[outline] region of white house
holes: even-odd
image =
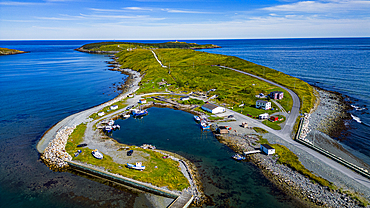
[[[207,103],[209,104],[204,104],[201,108],[206,111],[214,114],[221,113],[225,112],[227,110],[223,107],[212,104]]]
[[[144,104],[147,103],[146,99],[140,99],[139,102],[140,104]]]
[[[112,110],[114,110],[118,109],[118,105],[112,105],[114,106],[110,106],[111,111]]]
[[[183,96],[185,97],[181,97],[180,100],[183,101],[189,100],[191,98],[188,96]]]
[[[98,116],[104,116],[106,114],[104,112],[100,112],[99,111]]]
[[[269,114],[267,113],[263,113],[265,114],[260,114],[259,117],[259,119],[268,119],[269,118]]]
[[[256,103],[256,108],[260,108],[266,110],[267,110],[271,109],[271,102],[270,102],[263,100],[257,100]]]
[[[273,154],[275,153],[275,149],[273,148],[267,144],[261,144],[260,148],[262,152],[266,153],[268,155]]]

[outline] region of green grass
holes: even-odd
[[[104,116],[115,112],[116,111],[117,111],[127,106],[126,102],[127,98],[124,98],[126,99],[116,102],[109,106],[104,107],[103,109],[96,113],[91,114],[89,117],[90,118],[94,119],[101,118],[98,115],[99,112],[104,112],[105,114]],[[118,109],[114,110],[110,110],[110,106],[114,106],[113,105],[117,105],[118,107]]]
[[[257,127],[253,127],[254,130],[258,133],[267,133],[269,132],[261,128]]]
[[[305,176],[309,178],[310,180],[323,186],[326,186],[332,189],[336,189],[336,188],[333,184],[326,180],[318,176],[317,176],[303,166],[299,160],[299,158],[285,146],[278,144],[268,144],[272,147],[275,148],[276,153],[279,157],[279,158],[277,162],[285,165]]]
[[[283,118],[283,120],[279,121],[272,122],[268,120],[263,121],[262,123],[271,128],[275,130],[281,130],[281,126],[279,124],[283,123],[286,120],[284,116],[279,115],[279,117],[278,115],[279,119]]]
[[[188,105],[192,104],[195,105],[195,104],[199,105],[203,105],[204,103],[204,101],[202,100],[196,99],[192,99],[191,97],[191,99],[184,101],[179,101],[179,103]]]
[[[181,190],[190,186],[187,180],[180,170],[178,162],[168,159],[163,159],[161,154],[150,150],[146,150],[139,148],[131,147],[131,149],[135,149],[135,154],[149,155],[145,157],[146,161],[142,163],[147,167],[144,171],[139,171],[126,168],[124,164],[115,163],[109,155],[104,155],[104,159],[100,160],[94,158],[91,153],[93,149],[86,148],[77,148],[77,145],[83,141],[83,136],[86,129],[86,124],[79,124],[69,138],[66,146],[66,150],[72,157],[78,149],[82,151],[77,158],[73,160],[79,161],[98,166],[103,167],[110,172],[119,174],[126,177],[145,182],[151,183],[154,185],[161,187],[167,186],[170,190]],[[124,150],[122,154],[126,153]],[[159,168],[155,168],[156,165]]]
[[[160,89],[157,83],[163,80],[170,84],[167,88],[172,91],[177,92],[185,91],[204,92],[214,88],[218,90],[212,92],[207,96],[218,95],[217,101],[220,103],[225,103],[231,106],[239,105],[243,101],[246,106],[254,105],[258,98],[254,96],[260,93],[269,94],[269,92],[278,90],[285,91],[282,89],[251,77],[229,70],[217,67],[216,64],[232,67],[264,77],[281,84],[285,85],[297,92],[298,96],[304,99],[303,111],[307,111],[313,106],[314,97],[312,87],[306,83],[298,79],[274,70],[265,68],[261,66],[233,57],[207,53],[184,49],[157,49],[155,51],[164,64],[172,67],[162,68],[154,58],[152,53],[148,50],[136,50],[132,52],[123,51],[117,54],[118,60],[122,66],[138,71],[145,75],[141,83],[140,93],[160,91],[164,91],[164,86]],[[283,100],[279,101],[284,108],[288,111],[291,109],[292,103],[291,97],[286,91]],[[262,74],[265,70],[265,75]],[[296,87],[294,88],[294,82]]]

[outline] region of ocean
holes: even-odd
[[[42,134],[59,121],[67,116],[110,100],[119,94],[117,86],[124,82],[126,76],[120,73],[107,70],[109,58],[103,55],[86,54],[72,50],[84,44],[99,41],[0,41],[0,47],[12,48],[27,51],[31,53],[0,57],[0,125],[0,153],[0,207],[39,207],[43,206],[64,207],[100,207],[104,206],[137,207],[145,203],[141,194],[122,189],[118,189],[66,172],[52,172],[40,161],[36,145]],[[355,107],[350,113],[358,119],[349,121],[350,128],[346,137],[337,139],[358,156],[365,158],[370,157],[370,125],[370,116],[367,108],[370,104],[369,82],[370,78],[370,38],[353,38],[349,39],[291,39],[269,40],[210,40],[188,41],[199,43],[213,43],[223,48],[204,50],[208,52],[236,56],[283,72],[299,78],[311,84],[346,95]],[[165,116],[162,120],[179,118],[178,125],[183,126],[190,125],[181,131],[188,135],[190,141],[205,142],[198,145],[209,145],[217,150],[213,152],[189,149],[183,150],[178,149],[170,142],[180,142],[171,138],[157,145],[182,154],[197,161],[205,177],[205,183],[217,185],[217,180],[222,180],[217,190],[210,185],[205,186],[206,192],[211,193],[217,205],[222,206],[247,202],[252,207],[261,207],[264,201],[272,201],[267,207],[294,207],[294,201],[279,191],[262,176],[257,168],[248,163],[237,163],[228,160],[232,153],[230,149],[218,143],[212,135],[200,132],[189,120],[190,115],[184,112],[167,109],[152,108],[148,117],[140,122],[144,123],[153,118],[149,115]],[[239,170],[248,171],[248,175],[242,174]],[[136,41],[140,42],[164,42],[162,41]],[[224,168],[229,164],[234,166]],[[137,141],[131,141],[133,145]]]

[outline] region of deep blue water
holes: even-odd
[[[349,121],[349,130],[345,132],[344,136],[335,139],[340,140],[342,144],[354,154],[362,159],[370,165],[370,111],[364,108],[370,108],[370,38],[327,38],[325,39],[293,39],[249,40],[230,40],[206,41],[222,46],[222,48],[207,50],[202,50],[207,52],[235,56],[265,66],[269,67],[301,79],[311,84],[327,90],[338,92],[349,97],[349,101],[355,106],[363,110],[354,110],[349,112],[360,119],[361,123],[354,120]]]
[[[31,52],[31,53],[7,56],[0,56],[0,154],[0,207],[39,207],[43,206],[64,207],[116,206],[131,207],[138,195],[124,190],[120,190],[68,173],[51,172],[39,159],[39,155],[35,147],[42,134],[53,125],[69,115],[110,100],[118,94],[113,85],[123,82],[125,75],[107,70],[108,57],[77,52],[72,49],[94,41],[0,41],[0,47],[12,48]],[[222,48],[205,50],[208,52],[232,55],[284,72],[326,89],[337,91],[349,96],[356,106],[370,106],[369,86],[370,74],[370,38],[363,39],[297,39],[275,40],[214,40],[188,41],[200,43],[212,43],[222,46]],[[168,142],[155,142],[157,146],[173,150],[199,161],[198,165],[205,175],[205,183],[215,178],[223,185],[214,189],[210,185],[206,185],[206,191],[214,193],[218,204],[222,204],[230,195],[232,204],[238,201],[251,203],[258,208],[263,200],[273,201],[274,206],[283,207],[282,201],[287,200],[286,206],[292,202],[282,194],[276,192],[250,163],[235,163],[235,167],[224,168],[224,164],[234,163],[227,159],[232,153],[228,148],[220,144],[210,135],[202,133],[194,126],[186,126],[192,132],[181,131],[191,136],[188,140],[205,147],[214,147],[216,151],[202,151],[200,147],[184,150],[178,148],[178,142],[169,138]],[[367,110],[350,112],[360,118],[363,123],[350,122],[350,135],[341,142],[366,156],[370,156],[370,146],[369,131],[370,117]],[[179,111],[170,112],[166,115],[180,115],[179,125],[194,125],[187,120],[190,115]],[[238,174],[239,169],[249,171],[248,177]],[[229,191],[234,187],[229,184],[236,184],[236,192]],[[246,187],[250,188],[244,193],[238,192]],[[148,42],[164,42],[162,41],[144,41]],[[223,190],[226,194],[220,194]]]

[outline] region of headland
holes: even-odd
[[[276,71],[247,62],[236,58],[219,55],[212,55],[192,51],[175,49],[162,49],[139,47],[131,47],[123,48],[122,43],[110,47],[108,43],[100,46],[108,49],[96,48],[85,52],[96,51],[115,52],[113,70],[122,71],[131,75],[125,86],[125,92],[113,100],[89,110],[84,111],[68,117],[60,122],[46,133],[38,145],[38,149],[41,154],[49,142],[62,129],[74,128],[82,123],[86,123],[86,130],[83,131],[82,142],[87,143],[89,149],[96,149],[112,157],[113,161],[117,163],[127,162],[127,158],[122,158],[117,150],[134,148],[116,142],[113,138],[108,138],[98,130],[98,125],[103,121],[127,114],[132,105],[137,106],[139,101],[144,98],[151,103],[140,106],[144,108],[154,105],[168,106],[181,109],[184,103],[179,98],[188,96],[193,99],[207,101],[227,108],[226,113],[215,116],[204,111],[197,106],[188,106],[183,110],[188,110],[203,117],[208,122],[218,126],[225,125],[229,126],[234,130],[225,135],[217,133],[217,138],[240,154],[258,148],[261,143],[268,143],[276,149],[277,155],[273,157],[266,155],[258,154],[246,157],[263,169],[264,174],[282,189],[302,200],[302,204],[306,206],[322,206],[333,207],[366,205],[366,199],[370,199],[369,189],[332,166],[327,168],[327,164],[333,162],[319,157],[315,153],[304,148],[289,140],[297,128],[298,121],[294,126],[285,121],[278,125],[282,132],[275,125],[266,122],[266,126],[254,118],[266,111],[254,108],[255,99],[245,99],[277,90],[285,92],[285,99],[274,105],[275,110],[268,113],[296,120],[292,115],[294,108],[294,96],[289,94],[286,90],[257,79],[244,76],[241,83],[241,75],[222,66],[235,68],[254,74],[292,89],[294,83],[294,92],[300,98],[301,104],[298,108],[305,113],[319,112],[325,101],[320,90],[316,90],[304,82]],[[187,177],[190,185],[187,191],[197,196],[197,200],[202,201],[201,187],[196,171],[190,162],[172,153],[165,153],[185,162],[185,168],[180,168]],[[249,124],[249,128],[240,128],[240,121],[244,121]],[[109,107],[115,105],[121,106],[118,110],[111,112]],[[317,123],[327,118],[315,118],[314,113],[311,118]],[[102,117],[97,116],[98,111],[107,113],[109,109],[109,114]],[[63,133],[65,138],[70,138],[68,134]],[[352,195],[353,192],[362,193],[357,195]],[[87,50],[82,47],[80,51]]]
[[[18,50],[5,48],[0,48],[0,55],[13,55],[17,54],[28,53],[28,52]]]

